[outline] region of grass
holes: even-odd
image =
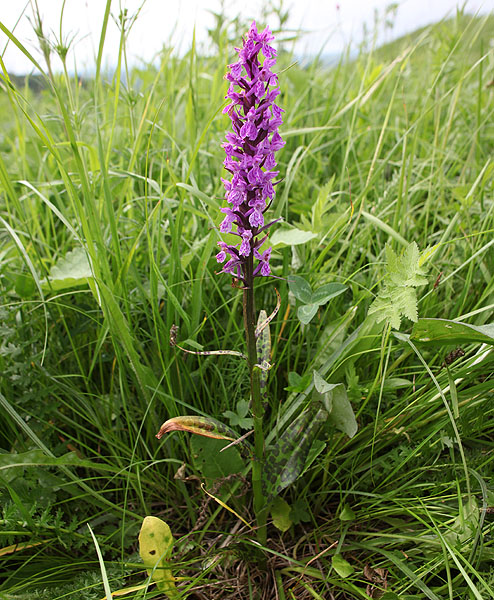
[[[455,18],[378,49],[363,47],[358,56],[330,68],[315,60],[305,67],[295,64],[286,43],[278,58],[286,145],[278,155],[282,176],[274,212],[292,226],[316,235],[303,245],[277,247],[272,262],[276,276],[302,275],[315,287],[334,280],[349,285],[347,292],[321,308],[309,326],[301,326],[285,280],[275,281],[283,302],[272,326],[274,368],[269,372],[267,433],[274,437],[302,397],[297,391],[287,392],[289,373],[310,374],[315,367],[331,383],[344,383],[360,426],[352,440],[334,430],[308,472],[282,494],[299,521],[284,533],[269,525],[268,572],[258,572],[251,530],[205,495],[196,481],[204,476],[190,450],[191,439],[177,432],[158,443],[154,436],[165,419],[182,414],[221,415],[247,396],[246,369],[233,357],[187,357],[168,344],[170,327],[177,323],[181,343],[243,350],[241,294],[219,270],[214,259],[222,191],[224,74],[239,36],[218,19],[216,52],[206,58],[194,47],[181,59],[165,48],[159,67],[127,68],[124,36],[118,53],[121,71],[103,73],[99,53],[94,79],[82,82],[64,70],[47,76],[41,93],[10,83],[4,70],[0,95],[0,298],[0,405],[1,599],[102,598],[106,591],[145,583],[146,575],[137,553],[137,536],[144,515],[164,517],[175,536],[174,564],[180,588],[192,598],[365,598],[442,599],[491,597],[494,589],[492,531],[494,431],[493,426],[493,356],[488,346],[463,344],[464,354],[447,369],[441,367],[452,346],[431,349],[412,345],[366,313],[382,287],[386,243],[397,252],[414,240],[421,251],[439,244],[429,262],[428,285],[419,288],[418,316],[457,319],[479,326],[491,322],[494,303],[493,202],[494,107],[490,37],[494,17],[473,18],[459,13]],[[248,494],[240,480],[228,504],[249,522],[253,519]],[[257,286],[257,306],[271,312],[276,302],[270,281]],[[54,278],[52,268],[76,250],[69,277]],[[153,586],[130,593],[127,598],[159,598]],[[412,323],[404,320],[401,333],[410,333]],[[350,566],[346,572],[338,562],[341,555]],[[123,33],[132,21],[122,20]],[[101,571],[97,548],[105,563]]]

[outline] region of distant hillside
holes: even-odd
[[[429,32],[428,40],[422,43],[427,47],[429,40],[435,40],[448,44],[449,40],[453,45],[458,33],[463,32],[462,46],[466,52],[476,59],[490,48],[494,40],[494,14],[478,17],[460,12],[456,16],[418,29],[380,47],[376,53],[381,59],[391,59],[398,55],[405,48],[416,43],[425,32]]]

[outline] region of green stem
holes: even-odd
[[[266,525],[267,515],[267,506],[262,490],[262,469],[264,454],[263,408],[260,385],[259,370],[253,367],[258,363],[255,333],[255,309],[253,263],[253,257],[251,253],[245,264],[245,284],[243,298],[243,311],[246,336],[247,352],[251,391],[252,409],[254,424],[254,458],[252,468],[252,483],[254,498],[254,511],[257,523],[257,539],[262,546],[266,545],[267,537],[267,529]]]

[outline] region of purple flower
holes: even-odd
[[[222,111],[230,116],[233,130],[226,134],[224,167],[231,175],[230,179],[222,179],[225,187],[225,198],[230,205],[220,210],[226,215],[220,226],[220,232],[234,234],[240,237],[240,243],[234,246],[219,241],[220,251],[216,256],[218,262],[224,263],[222,271],[245,280],[247,264],[251,262],[253,276],[267,276],[271,273],[269,264],[271,248],[259,253],[259,248],[267,238],[265,231],[272,223],[265,224],[264,213],[274,199],[275,192],[273,179],[277,176],[275,154],[285,143],[279,134],[278,128],[282,123],[282,110],[274,101],[280,93],[277,76],[270,70],[276,63],[276,50],[269,44],[275,39],[268,27],[259,33],[255,22],[253,22],[240,49],[236,48],[239,60],[229,66],[229,71],[225,77],[230,83],[226,97],[231,103]],[[261,61],[258,56],[261,52],[265,58]],[[262,240],[256,239],[262,233]]]

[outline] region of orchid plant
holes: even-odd
[[[210,417],[192,416],[173,417],[164,423],[157,435],[158,439],[169,431],[182,430],[212,438],[227,440],[241,448],[252,458],[253,507],[257,522],[257,539],[264,546],[267,540],[267,515],[280,491],[295,481],[305,469],[313,443],[323,424],[328,421],[334,404],[347,407],[346,393],[340,384],[328,384],[314,372],[313,400],[293,407],[293,418],[271,446],[266,447],[264,424],[264,396],[270,364],[270,343],[269,324],[280,307],[279,293],[277,306],[270,316],[262,309],[256,319],[254,288],[256,278],[272,276],[270,262],[272,249],[268,245],[268,230],[278,219],[270,221],[265,216],[274,200],[277,174],[275,153],[285,145],[279,131],[284,110],[275,103],[280,92],[277,76],[272,70],[276,63],[276,50],[270,45],[274,38],[269,28],[259,32],[254,21],[238,49],[238,61],[230,65],[226,78],[229,82],[228,103],[223,112],[230,117],[232,126],[223,145],[226,156],[223,164],[230,177],[223,179],[227,207],[220,208],[224,216],[219,228],[223,234],[232,234],[238,238],[237,243],[218,242],[219,248],[216,259],[222,266],[221,272],[231,275],[243,292],[243,314],[247,353],[225,350],[193,352],[177,345],[177,328],[172,328],[171,343],[186,352],[205,355],[216,354],[231,354],[247,361],[250,380],[251,407],[254,437],[254,447],[227,426]],[[345,430],[352,435],[354,422]]]

